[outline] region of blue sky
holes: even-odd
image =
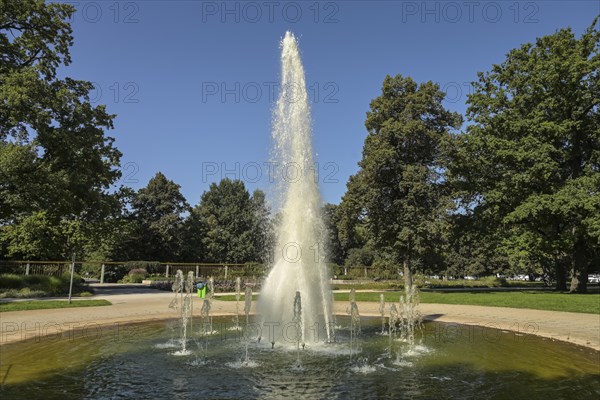
[[[279,78],[279,40],[290,29],[299,39],[312,103],[314,144],[322,193],[325,202],[338,203],[346,188],[346,182],[357,170],[366,133],[364,122],[370,101],[378,95],[385,75],[408,75],[419,81],[434,80],[448,91],[446,107],[464,114],[466,96],[478,71],[489,70],[493,63],[501,63],[509,50],[570,25],[579,35],[600,11],[600,1],[343,1],[69,1],[79,8],[73,18],[75,44],[72,49],[73,64],[61,70],[61,74],[95,82],[94,101],[98,104],[106,104],[110,113],[117,114],[115,129],[109,132],[122,152],[123,176],[120,182],[136,189],[143,187],[156,172],[160,171],[180,185],[189,202],[194,206],[209,185],[225,176],[244,180],[249,190],[260,188],[270,193],[268,163],[271,144],[271,112]]]

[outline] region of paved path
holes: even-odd
[[[106,299],[112,302],[113,306],[21,311],[0,313],[0,344],[24,340],[40,340],[47,335],[55,337],[59,333],[63,334],[91,329],[95,332],[102,328],[130,322],[165,319],[177,317],[177,312],[167,307],[174,294],[141,287],[132,287],[118,290],[110,286],[98,289],[94,299]],[[425,319],[451,323],[480,326],[534,334],[584,346],[600,351],[600,315],[591,314],[463,305],[429,304],[422,304],[418,307]],[[235,315],[235,302],[217,300],[213,301],[212,310],[215,315]],[[359,302],[359,309],[362,316],[379,316],[379,304],[375,302]],[[346,315],[347,302],[336,302],[334,308],[335,314]],[[194,304],[194,315],[199,312],[201,304],[197,298]],[[243,311],[243,303],[239,306]]]

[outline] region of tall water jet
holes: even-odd
[[[358,337],[361,333],[361,324],[359,311],[356,303],[355,294],[355,289],[351,289],[349,296],[349,305],[347,311],[350,317],[350,351],[351,349],[350,358],[352,359],[354,352],[359,350],[358,341]]]
[[[395,304],[391,302],[389,312],[389,329],[388,336],[389,340],[388,345],[389,345],[388,350],[388,354],[391,359],[393,352],[393,340],[396,333],[398,329],[399,317],[399,313],[397,308]]]
[[[207,283],[207,293],[204,299],[200,312],[200,316],[201,326],[200,333],[202,336],[207,335],[211,335],[214,333],[213,329],[211,312],[212,304],[212,300],[214,293],[214,280],[211,276]]]
[[[190,328],[192,328],[193,300],[192,296],[194,276],[192,272],[189,273],[186,278],[181,270],[177,270],[175,280],[172,286],[172,290],[175,295],[168,307],[176,310],[178,307],[178,297],[180,297],[179,301],[181,302],[180,310],[181,318],[181,333],[180,338],[181,346],[181,350],[175,354],[181,355],[188,354],[187,345],[187,334],[188,320],[190,324]]]
[[[380,296],[380,301],[379,310],[381,317],[381,324],[382,328],[381,332],[382,336],[385,332],[385,298],[383,293],[381,293]]]
[[[249,324],[249,316],[251,308],[252,300],[252,292],[251,288],[247,286],[245,289],[245,301],[244,308],[245,318],[246,330]]]
[[[274,113],[273,131],[274,153],[278,167],[276,177],[282,205],[281,220],[277,233],[278,237],[273,265],[261,292],[258,308],[264,322],[280,328],[272,331],[275,337],[269,339],[276,340],[282,336],[281,327],[294,320],[294,310],[291,298],[295,292],[300,292],[302,300],[301,329],[303,342],[333,341],[331,298],[328,271],[323,259],[324,252],[323,245],[324,230],[321,214],[322,201],[315,177],[315,165],[313,157],[311,119],[304,72],[297,41],[292,33],[287,32],[281,43],[281,89]]]
[[[237,276],[236,280],[235,289],[236,307],[236,311],[235,315],[233,319],[235,327],[236,330],[240,330],[239,317],[239,302],[241,295],[241,278]]]
[[[402,339],[412,345],[415,341],[415,331],[420,330],[422,326],[422,316],[418,309],[419,301],[419,294],[416,285],[405,288],[405,295],[400,295],[400,320],[402,324]]]

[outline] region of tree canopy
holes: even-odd
[[[0,164],[0,224],[5,225],[0,232],[6,253],[14,257],[66,257],[81,247],[83,238],[90,229],[90,225],[112,214],[119,203],[107,190],[120,176],[119,163],[121,154],[113,145],[114,139],[104,134],[112,128],[114,115],[108,114],[104,105],[94,106],[90,103],[89,93],[93,85],[86,81],[56,78],[57,67],[71,63],[69,48],[73,42],[72,31],[68,21],[75,9],[67,4],[46,3],[42,1],[3,1],[1,5],[0,28]],[[45,237],[46,241],[31,240],[42,246],[48,245],[46,249],[34,252],[26,237],[36,238]]]
[[[587,267],[597,255],[599,242],[598,229],[600,214],[600,78],[598,74],[600,63],[600,32],[594,28],[595,23],[578,39],[570,29],[561,29],[554,34],[538,38],[535,44],[526,44],[509,52],[505,61],[479,76],[472,95],[468,99],[468,117],[473,123],[458,139],[460,143],[453,169],[461,194],[462,205],[476,216],[501,230],[503,249],[513,263],[540,264],[548,271],[554,266],[562,289],[566,288],[563,276],[565,265],[571,267],[572,290],[583,291],[587,280]]]
[[[349,181],[348,190],[343,199],[344,207],[353,209],[356,216],[362,215],[375,248],[392,256],[395,261],[404,264],[407,285],[411,285],[411,271],[410,264],[413,259],[422,259],[435,249],[432,245],[440,242],[435,238],[440,232],[440,222],[444,215],[446,198],[442,173],[446,158],[445,146],[449,144],[451,131],[459,128],[462,120],[459,114],[450,112],[443,107],[442,102],[445,95],[434,82],[418,84],[410,78],[399,75],[394,77],[388,76],[384,79],[381,95],[372,101],[365,124],[368,133],[363,150],[363,157],[359,164],[361,170]]]

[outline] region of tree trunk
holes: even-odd
[[[405,258],[403,265],[404,274],[405,290],[406,294],[412,287],[413,283],[412,276],[412,272],[410,268],[410,264],[408,258]]]
[[[555,267],[556,275],[556,291],[567,291],[567,283],[566,270],[567,270],[565,265],[564,260],[557,258]]]
[[[571,279],[570,293],[587,293],[587,285],[588,277],[587,264],[585,254],[585,244],[582,238],[578,238],[575,244],[573,257]]]

